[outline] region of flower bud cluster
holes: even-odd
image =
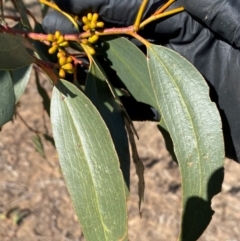
[[[86,31],[90,31],[91,35],[90,37],[81,40],[81,41],[82,44],[86,45],[89,52],[89,53],[93,55],[95,52],[94,48],[93,48],[92,44],[96,43],[97,39],[98,41],[99,36],[95,34],[95,32],[96,28],[100,28],[104,27],[104,22],[98,21],[98,19],[99,15],[97,13],[91,14],[93,13],[88,13],[87,16],[83,16],[82,19],[83,25],[84,23],[83,30]]]
[[[60,31],[56,31],[54,35],[52,34],[48,34],[47,39],[50,43],[51,41],[51,46],[48,51],[50,55],[51,54],[54,54],[59,48],[63,48],[68,46],[68,41],[65,40],[63,35],[61,35]]]
[[[66,73],[73,74],[74,72],[74,67],[72,61],[72,57],[68,56],[67,56],[65,52],[60,50],[57,55],[58,59],[58,63],[60,67],[59,72],[59,77],[63,78],[64,79],[66,75]]]
[[[57,52],[58,51],[57,55],[58,59],[59,71],[59,77],[61,78],[65,78],[67,72],[68,73],[73,74],[74,70],[74,67],[72,63],[72,59],[71,57],[66,55],[65,51],[63,49],[68,46],[68,41],[65,40],[63,35],[59,32],[61,31],[56,31],[54,35],[52,34],[48,34],[47,39],[50,43],[51,41],[51,46],[48,51],[50,53],[48,54],[53,54]]]

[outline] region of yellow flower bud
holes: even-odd
[[[63,56],[61,56],[58,61],[60,66],[65,65],[67,62],[67,57]]]
[[[59,58],[63,56],[65,56],[65,52],[61,51],[59,51],[57,55],[58,59]]]
[[[91,43],[91,44],[96,42],[99,38],[99,36],[95,34],[95,35],[92,36],[88,38],[88,42]]]
[[[71,63],[72,61],[72,59],[69,55],[66,60],[66,63]]]
[[[63,47],[67,47],[68,45],[68,41],[63,41],[65,42],[59,43],[59,46]]]
[[[89,53],[92,55],[94,55],[96,53],[93,47],[89,46],[87,46],[88,48]]]
[[[53,42],[52,45],[53,46],[58,47],[59,46],[57,42]]]
[[[57,51],[58,47],[59,46],[53,46],[48,50],[49,54],[53,54]]]
[[[73,64],[72,63],[68,63],[64,65],[61,67],[65,70],[72,70],[73,68]]]
[[[60,31],[56,31],[55,34],[55,38],[58,40],[61,35]]]
[[[48,34],[47,36],[47,40],[52,42],[53,40],[54,42],[54,36],[52,34]]]
[[[64,36],[62,35],[60,35],[57,41],[58,44],[62,43],[63,41],[64,43]]]
[[[94,13],[92,17],[91,22],[97,22],[98,18],[99,15],[96,13]]]
[[[92,15],[93,17],[92,13],[88,13],[87,16],[87,18],[90,22],[92,19]]]
[[[66,70],[67,73],[72,74],[74,73],[74,69],[70,70]]]
[[[89,25],[89,21],[87,17],[85,16],[82,17],[82,22],[87,25],[88,23]]]
[[[81,43],[86,44],[88,44],[88,40],[86,39],[81,39]]]
[[[86,31],[90,29],[90,26],[88,25],[84,25],[83,28],[84,31]]]
[[[96,22],[91,22],[90,27],[91,29],[95,29],[97,25],[96,26]]]
[[[66,73],[65,73],[64,69],[60,68],[59,73],[59,77],[64,79],[66,77]]]
[[[101,28],[104,27],[104,22],[97,22],[96,24],[96,28],[97,27]]]

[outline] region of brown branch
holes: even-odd
[[[3,15],[4,18],[10,19],[16,21],[20,21],[21,18],[16,16],[8,15]]]

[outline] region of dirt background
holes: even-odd
[[[16,111],[21,115],[12,122],[5,125],[0,133],[0,241],[85,241],[75,214],[59,166],[56,151],[51,143],[42,138],[46,158],[42,157],[36,150],[33,141],[35,134],[29,127],[39,132],[51,134],[51,129],[48,116],[44,111],[41,98],[38,93],[33,75]],[[140,137],[137,143],[140,156],[145,166],[145,178],[146,184],[145,201],[141,220],[138,213],[137,178],[133,164],[131,168],[131,195],[128,203],[129,217],[129,240],[134,241],[176,240],[180,225],[181,203],[181,188],[178,168],[165,148],[164,142],[154,123],[144,122],[134,123]],[[212,206],[215,211],[212,221],[199,241],[240,241],[240,207],[239,203],[240,197],[240,165],[230,160],[225,160],[225,177],[221,193],[214,198]],[[39,16],[39,6],[32,0],[27,6],[33,12],[35,16]],[[42,74],[41,85],[50,93],[51,87],[46,77]],[[13,14],[9,6],[8,11]],[[27,127],[24,121],[29,125]]]

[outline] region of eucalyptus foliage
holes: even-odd
[[[198,239],[209,223],[212,217],[211,200],[213,196],[221,191],[223,176],[224,149],[220,118],[216,105],[209,99],[209,89],[205,81],[198,71],[185,59],[177,53],[164,47],[148,44],[146,53],[141,52],[131,41],[124,37],[101,37],[96,47],[97,55],[91,58],[88,69],[77,69],[81,75],[75,75],[73,79],[58,79],[54,67],[48,63],[56,61],[47,53],[45,45],[37,40],[28,39],[18,33],[14,35],[0,30],[0,127],[14,118],[15,106],[24,92],[34,65],[38,65],[49,77],[49,84],[53,86],[50,110],[47,97],[38,85],[39,94],[44,98],[44,106],[50,115],[53,131],[53,135],[61,168],[77,215],[87,241],[106,240],[127,240],[127,207],[126,203],[129,196],[130,164],[130,155],[129,146],[132,147],[133,157],[139,178],[139,189],[140,207],[143,198],[144,190],[144,184],[143,167],[136,150],[133,136],[135,132],[132,122],[123,106],[119,97],[125,94],[131,95],[138,101],[151,105],[160,113],[161,121],[156,124],[173,147],[168,146],[171,153],[177,160],[181,174],[182,192],[182,225],[178,240],[190,241]],[[15,1],[17,10],[20,14],[21,23],[13,29],[30,32],[32,28],[25,13],[25,7],[22,1]],[[115,87],[115,77],[126,87],[124,91]],[[40,23],[35,23],[34,29],[38,32],[42,32]],[[73,45],[71,47],[82,51],[80,46]],[[38,79],[38,72],[34,70]]]

